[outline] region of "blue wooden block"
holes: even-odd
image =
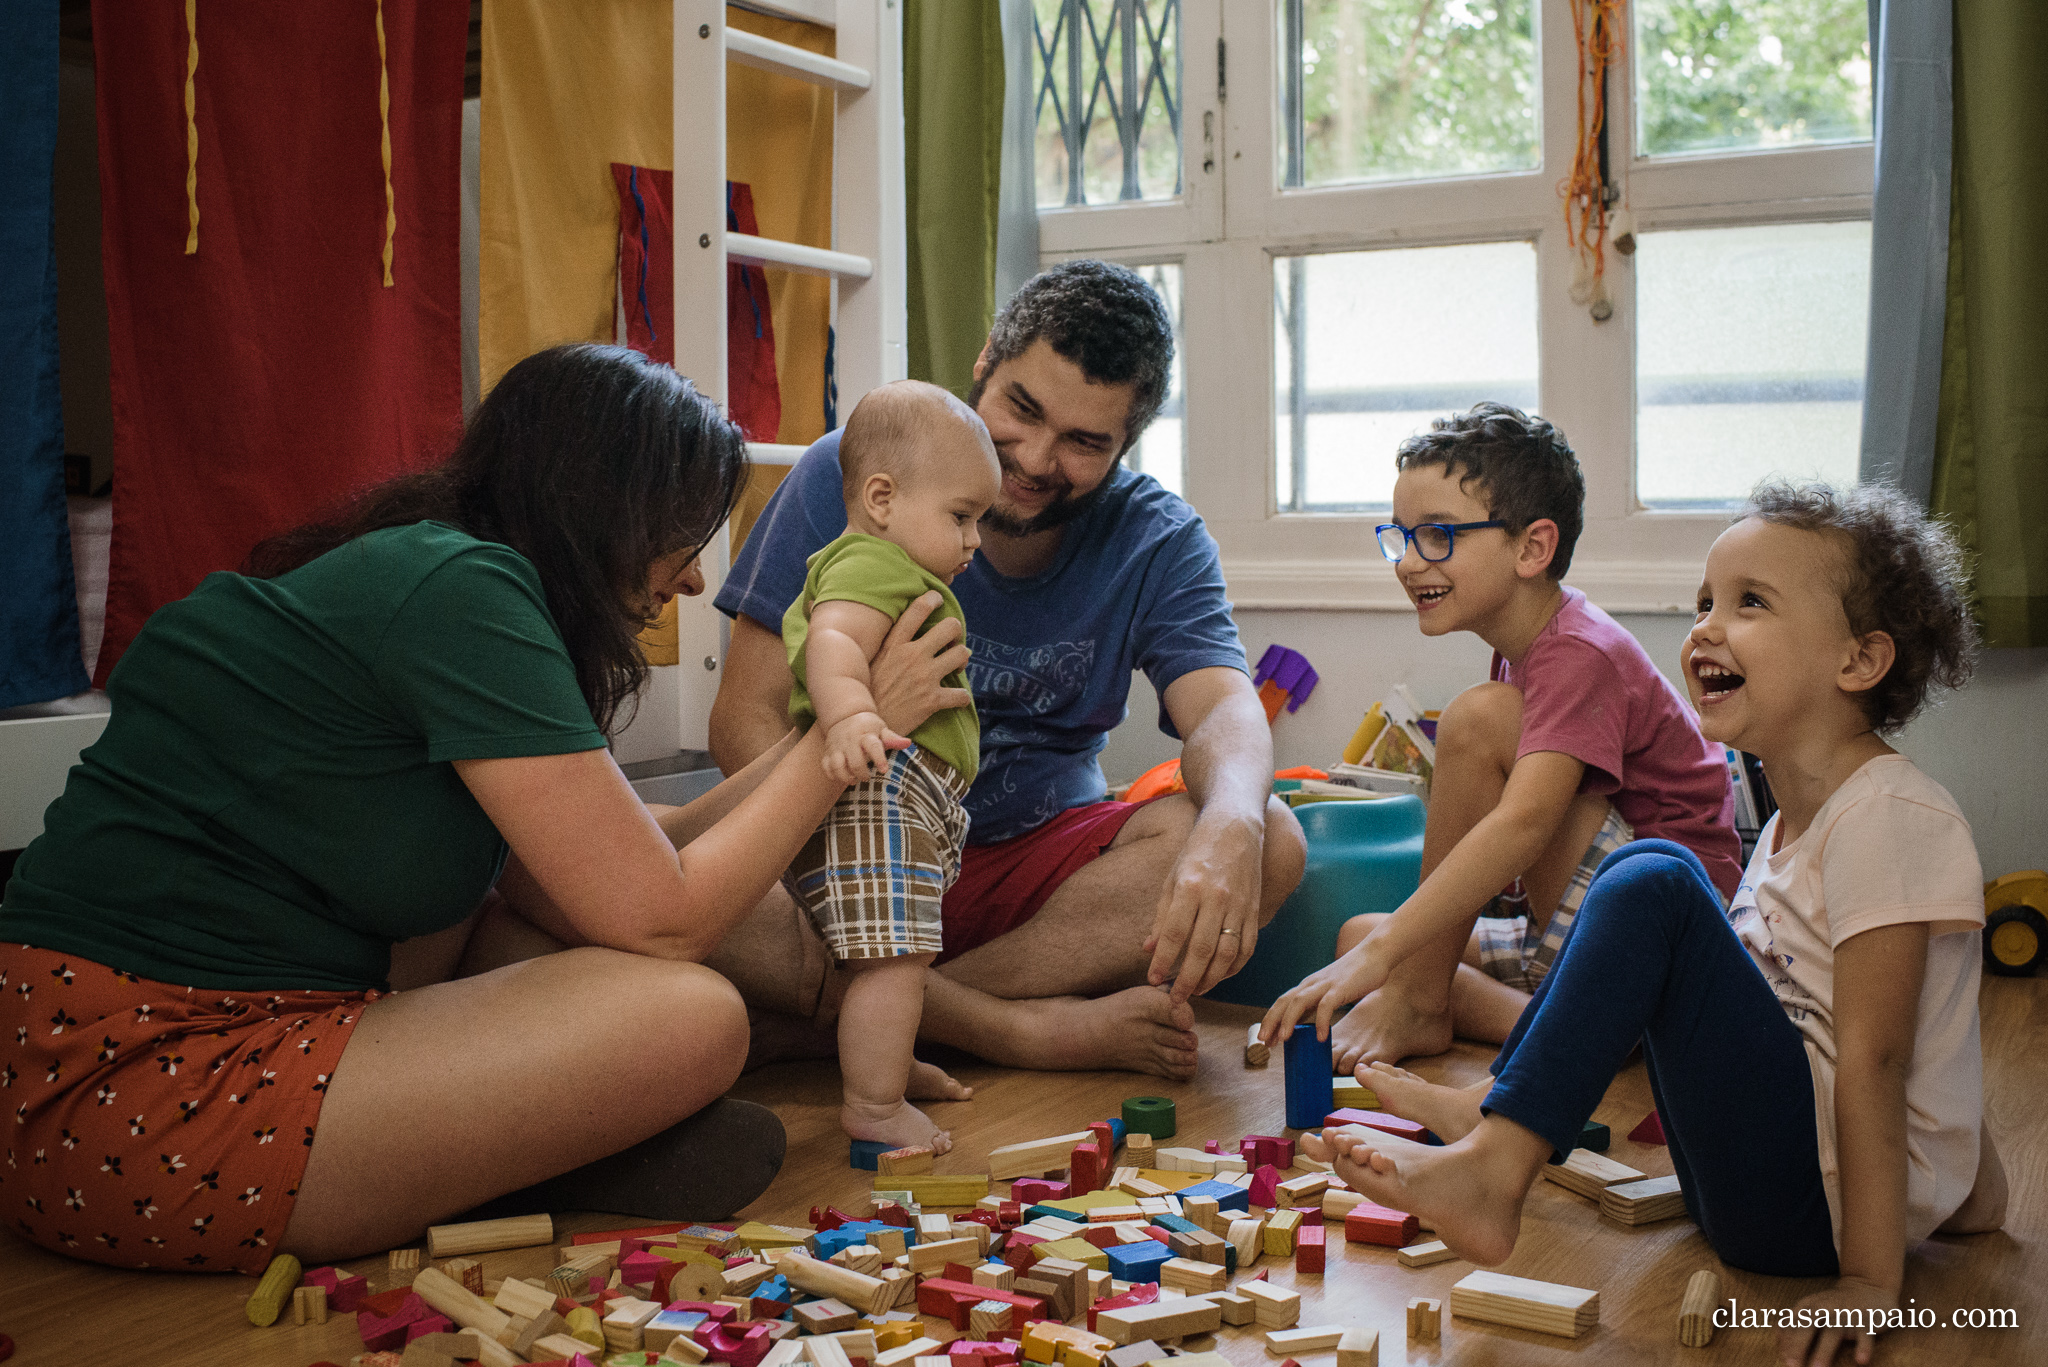
[[[1333,1071],[1334,1067],[1332,1042],[1328,1039],[1317,1040],[1314,1022],[1299,1023],[1284,1043],[1285,1117],[1287,1126],[1298,1130],[1319,1129],[1334,1107]]]
[[[1111,1131],[1113,1146],[1120,1147],[1124,1144],[1126,1136],[1126,1127],[1120,1117],[1110,1117],[1107,1121]]]
[[[1159,1267],[1174,1256],[1171,1250],[1156,1241],[1147,1241],[1113,1246],[1104,1250],[1109,1272],[1113,1278],[1134,1283],[1159,1282]]]
[[[789,1303],[791,1299],[792,1292],[785,1276],[777,1275],[769,1279],[756,1288],[752,1294],[755,1298]]]
[[[816,1256],[823,1261],[846,1248],[871,1243],[873,1233],[896,1227],[904,1235],[907,1247],[915,1245],[917,1238],[917,1230],[890,1226],[878,1221],[849,1222],[831,1230],[822,1231],[815,1235]],[[785,1295],[776,1299],[788,1299]]]
[[[1191,1197],[1208,1197],[1216,1200],[1219,1210],[1231,1210],[1249,1213],[1249,1190],[1227,1182],[1209,1180],[1184,1188],[1175,1194],[1184,1202]]]
[[[882,1153],[892,1151],[895,1146],[881,1141],[867,1141],[855,1139],[849,1142],[849,1167],[871,1171],[879,1171],[879,1157]]]

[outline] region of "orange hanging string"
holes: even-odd
[[[389,121],[390,101],[386,36],[382,12],[382,0],[377,0],[375,21],[380,63],[380,94],[381,148],[386,204],[386,214],[382,252],[382,283],[384,287],[393,287],[394,281],[392,269],[396,220],[395,213],[395,197],[391,179],[392,152]]]
[[[185,254],[196,254],[198,247],[198,229],[200,214],[196,192],[198,149],[198,138],[196,126],[196,71],[199,55],[196,34],[196,0],[185,0],[185,21],[188,37],[188,48],[183,96],[186,124],[188,167],[186,181],[188,205],[188,237],[184,248]]]
[[[1574,302],[1591,305],[1596,321],[1603,321],[1613,312],[1604,287],[1604,258],[1608,223],[1607,186],[1600,169],[1599,142],[1605,119],[1605,87],[1608,68],[1618,65],[1625,49],[1622,36],[1627,0],[1570,0],[1579,65],[1576,143],[1570,174],[1561,184],[1567,240],[1577,259],[1571,291]]]

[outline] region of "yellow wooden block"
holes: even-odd
[[[1170,1191],[1176,1192],[1186,1187],[1212,1180],[1214,1174],[1193,1173],[1141,1168],[1138,1174],[1141,1178],[1167,1188]]]
[[[985,1174],[959,1175],[879,1175],[874,1179],[873,1190],[877,1192],[893,1190],[907,1192],[921,1205],[964,1208],[973,1206],[989,1193],[989,1177]]]
[[[1082,1264],[1092,1270],[1108,1271],[1108,1261],[1103,1250],[1079,1237],[1037,1244],[1033,1249],[1039,1259],[1058,1258]]]
[[[1294,1253],[1298,1229],[1304,1217],[1299,1210],[1284,1209],[1275,1211],[1268,1217],[1262,1237],[1264,1255],[1276,1257],[1291,1257]]]
[[[1348,1108],[1377,1110],[1381,1108],[1375,1091],[1352,1078],[1339,1076],[1333,1080],[1333,1092],[1334,1108]]]
[[[1085,1222],[1087,1212],[1099,1207],[1124,1206],[1130,1204],[1130,1195],[1120,1189],[1104,1189],[1067,1198],[1052,1199],[1035,1204],[1052,1209],[1067,1211],[1081,1216]]]
[[[810,1231],[798,1231],[785,1227],[771,1225],[756,1221],[749,1221],[739,1226],[735,1233],[735,1242],[748,1249],[795,1247],[805,1245],[810,1237]]]

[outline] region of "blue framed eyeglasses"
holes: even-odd
[[[1435,563],[1450,559],[1457,532],[1506,526],[1502,520],[1494,519],[1455,524],[1429,523],[1410,528],[1397,523],[1383,524],[1376,527],[1375,532],[1380,549],[1387,560],[1397,564],[1404,558],[1408,544],[1412,543],[1425,561]]]

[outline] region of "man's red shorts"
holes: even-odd
[[[1106,801],[1067,810],[1043,826],[1011,840],[990,845],[969,845],[964,851],[960,873],[943,901],[943,949],[936,962],[945,962],[1015,929],[1033,917],[1063,882],[1110,847],[1125,824],[1145,803]]]

